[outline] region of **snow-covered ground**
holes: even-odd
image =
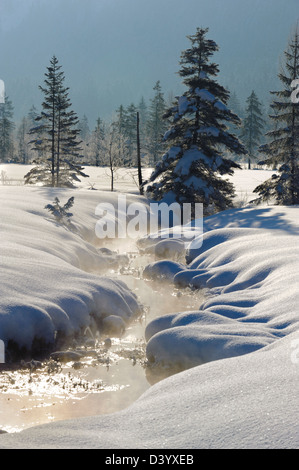
[[[78,183],[78,187],[82,189],[92,189],[110,191],[111,185],[111,173],[109,167],[85,167],[85,173],[89,175],[88,179],[83,177],[80,183]],[[11,164],[0,164],[0,185],[24,185],[24,175],[29,172],[32,167],[31,165]],[[137,169],[115,168],[114,173],[114,187],[116,191],[131,192],[138,193],[138,174]],[[143,169],[143,175],[144,179],[148,178],[152,170],[150,169]]]
[[[244,206],[207,218],[204,222],[204,238],[202,247],[188,250],[189,265],[176,261],[160,261],[146,269],[150,272],[165,274],[184,293],[186,286],[205,288],[205,303],[189,313],[175,311],[148,323],[146,330],[148,358],[153,367],[187,369],[155,384],[134,403],[122,411],[107,416],[96,416],[57,422],[28,429],[20,433],[0,435],[0,448],[100,448],[104,449],[179,448],[299,448],[299,405],[298,401],[299,371],[298,290],[299,274],[299,207],[253,207]],[[96,219],[94,208],[100,198],[112,201],[116,195],[83,189],[75,193],[74,222],[78,234],[56,225],[43,207],[54,198],[52,189],[0,186],[1,208],[1,278],[1,291],[2,335],[13,331],[16,340],[25,335],[20,333],[19,318],[20,307],[25,304],[29,319],[40,319],[51,336],[58,324],[69,330],[88,323],[90,311],[97,310],[99,317],[115,313],[128,321],[139,312],[137,297],[124,285],[99,275],[98,267],[105,269],[106,258],[95,248],[94,227]],[[233,178],[241,204],[251,199],[254,187],[269,176],[269,172],[252,170],[235,173]],[[41,331],[29,328],[26,322],[24,331],[28,340]],[[72,191],[60,190],[63,202]],[[130,193],[129,201],[140,199],[138,195]]]
[[[126,323],[140,313],[140,307],[134,294],[122,283],[99,275],[105,273],[112,264],[123,263],[124,259],[120,254],[110,255],[99,251],[103,240],[97,239],[95,232],[96,219],[95,208],[102,199],[96,191],[77,191],[73,208],[74,218],[73,226],[65,226],[59,223],[55,219],[44,207],[58,195],[63,204],[75,193],[70,190],[53,191],[49,189],[5,186],[0,188],[1,206],[1,260],[0,285],[1,297],[0,338],[7,344],[12,341],[20,348],[25,347],[30,350],[35,340],[41,341],[45,346],[54,344],[56,332],[69,336],[92,325],[92,321],[101,322],[105,317],[118,316]],[[105,200],[115,201],[115,197],[107,192]],[[138,200],[138,196],[132,195],[127,201]],[[95,247],[98,242],[99,250]]]

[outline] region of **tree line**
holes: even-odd
[[[258,163],[276,169],[269,179],[256,187],[254,191],[257,195],[254,203],[270,202],[275,204],[294,205],[299,203],[299,108],[297,100],[292,99],[294,93],[293,86],[297,83],[299,75],[299,29],[297,25],[284,54],[284,66],[278,76],[282,85],[282,90],[271,92],[274,97],[270,107],[271,111],[270,118],[275,128],[266,132],[264,144],[259,145],[265,123],[261,110],[261,104],[253,91],[247,101],[246,113],[243,123],[237,114],[229,106],[230,93],[216,81],[220,67],[210,59],[218,49],[218,45],[207,37],[208,29],[198,28],[195,34],[187,37],[191,43],[190,47],[182,52],[179,74],[186,88],[182,96],[178,97],[166,114],[171,124],[164,137],[168,149],[161,160],[156,166],[147,184],[147,195],[154,200],[171,202],[203,204],[204,215],[209,215],[232,207],[235,193],[233,184],[224,176],[233,174],[235,169],[240,168],[236,156],[248,158],[249,166],[257,148],[266,158]],[[241,129],[238,136],[233,130],[237,128]]]
[[[137,105],[119,106],[108,124],[99,117],[94,129],[90,131],[87,116],[79,120],[69,99],[69,89],[64,84],[65,77],[57,58],[53,56],[45,74],[44,86],[39,86],[44,98],[41,113],[32,107],[16,129],[13,120],[13,106],[8,96],[0,106],[0,162],[35,163],[34,167],[25,177],[26,183],[42,182],[51,186],[70,186],[84,175],[84,165],[105,166],[137,166],[137,162],[154,169],[150,179],[141,186],[151,198],[158,200],[174,200],[181,203],[190,201],[203,203],[206,214],[221,210],[231,206],[235,188],[222,176],[233,174],[234,169],[240,168],[240,163],[246,161],[250,169],[254,161],[276,170],[269,180],[258,186],[255,191],[258,195],[256,202],[273,200],[277,203],[298,204],[299,198],[299,105],[291,99],[293,82],[299,77],[299,33],[297,28],[293,34],[286,49],[284,65],[278,76],[282,84],[282,90],[269,92],[274,98],[267,113],[254,90],[250,93],[243,108],[236,95],[218,83],[219,66],[211,60],[219,45],[207,37],[209,29],[197,28],[196,34],[187,37],[191,44],[181,55],[179,75],[186,89],[184,93],[167,103],[159,80],[153,88],[153,95],[148,105],[143,98]]]
[[[73,124],[78,134],[82,149],[82,161],[83,165],[106,166],[109,162],[108,154],[111,138],[113,138],[113,143],[118,146],[119,164],[125,166],[135,166],[137,113],[139,113],[140,123],[140,138],[143,161],[146,166],[156,164],[164,150],[162,138],[167,128],[167,122],[163,119],[168,103],[162,90],[161,84],[158,80],[153,87],[153,95],[148,104],[143,97],[137,105],[133,103],[127,106],[121,105],[115,110],[111,119],[107,121],[98,116],[95,127],[91,130],[88,119],[85,114]],[[41,119],[35,106],[31,107],[27,115],[22,118],[18,125],[14,122],[13,115],[14,108],[11,99],[6,95],[4,103],[0,104],[0,162],[30,164],[36,157],[36,149],[32,141],[32,131],[40,132],[46,129],[36,125],[36,121]],[[55,76],[56,69],[62,70],[55,55],[51,60],[46,75],[46,81],[49,87],[49,82],[51,70]],[[49,91],[40,85],[41,91],[46,95]],[[45,109],[42,115],[46,118]],[[52,87],[52,94],[55,92]]]
[[[97,118],[95,127],[91,129],[88,119],[85,113],[76,123],[76,128],[81,145],[81,165],[104,166],[109,166],[109,151],[112,140],[114,148],[118,148],[114,159],[117,166],[136,166],[137,139],[136,134],[137,113],[139,113],[140,125],[140,140],[142,161],[143,165],[148,167],[155,166],[165,151],[166,147],[163,137],[168,128],[169,123],[165,117],[166,112],[171,103],[172,98],[166,99],[160,81],[157,81],[153,88],[153,95],[147,104],[143,96],[137,104],[132,103],[128,106],[120,105],[115,111],[112,117],[108,122],[100,117]],[[32,129],[36,129],[36,121],[39,117],[37,109],[34,104],[17,125],[14,121],[13,106],[11,99],[6,95],[5,102],[0,104],[0,162],[7,163],[32,164],[36,158],[36,149],[32,141]],[[265,123],[264,108],[253,91],[247,101],[248,107],[243,109],[235,92],[230,95],[229,106],[242,118],[242,127],[233,129],[243,138],[251,156],[248,162],[250,168],[251,162],[256,160],[258,148],[261,142],[263,127],[257,125],[255,121],[259,120]],[[57,62],[56,66],[61,68],[55,55],[51,60]]]

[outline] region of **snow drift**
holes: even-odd
[[[79,333],[88,326],[101,328],[105,323],[112,324],[115,316],[121,318],[124,325],[128,323],[141,312],[141,307],[135,295],[122,282],[102,276],[110,267],[114,267],[123,261],[123,256],[100,249],[102,241],[95,236],[95,225],[97,221],[95,210],[97,204],[104,200],[115,204],[116,198],[115,194],[81,190],[76,192],[71,225],[67,226],[56,222],[55,217],[43,208],[57,196],[64,202],[73,194],[71,190],[62,190],[46,188],[11,187],[1,187],[0,194],[2,202],[0,210],[1,226],[0,317],[0,336],[9,350],[38,352],[43,347],[52,349],[58,337],[72,336]],[[133,195],[127,198],[128,203],[139,198]]]
[[[147,355],[152,365],[170,369],[181,370],[211,361],[246,354],[267,346],[298,329],[299,244],[298,240],[299,228],[298,224],[299,208],[278,208],[271,207],[260,209],[248,208],[228,211],[205,219],[203,247],[197,248],[196,239],[191,243],[187,252],[188,267],[183,267],[170,261],[156,262],[144,269],[162,277],[166,271],[168,276],[178,288],[190,287],[206,289],[208,299],[194,312],[179,312],[162,319],[154,320],[146,327]],[[225,227],[220,228],[224,221]]]
[[[204,244],[200,251],[189,251],[189,265],[177,273],[173,270],[173,280],[182,287],[187,284],[206,287],[209,296],[196,312],[179,312],[161,317],[147,326],[148,352],[157,361],[181,361],[183,366],[189,368],[154,385],[129,408],[111,415],[58,422],[29,429],[14,435],[1,435],[0,448],[101,448],[105,449],[138,448],[190,448],[296,448],[299,444],[298,364],[299,360],[298,306],[299,302],[298,280],[299,262],[298,252],[299,208],[265,207],[267,208],[228,211],[206,219]]]

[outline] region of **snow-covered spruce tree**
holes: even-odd
[[[293,91],[292,84],[299,76],[299,29],[297,28],[289,43],[288,47],[285,52],[285,66],[278,76],[283,85],[282,91],[270,92],[277,97],[271,105],[273,112],[270,117],[274,124],[274,130],[266,134],[270,141],[263,145],[259,150],[266,155],[265,159],[258,164],[277,166],[277,172],[272,177],[256,187],[253,191],[260,196],[252,202],[260,203],[268,201],[272,202],[278,205],[292,205],[299,204],[299,104],[292,100],[292,95]]]
[[[176,100],[174,104],[165,115],[165,119],[171,119],[171,127],[164,137],[165,142],[172,145],[157,165],[148,182],[147,195],[155,200],[164,200],[168,202],[190,203],[202,203],[205,215],[226,209],[232,206],[234,191],[232,183],[225,179],[222,175],[233,175],[233,168],[240,168],[238,164],[222,155],[227,151],[236,154],[245,154],[246,150],[234,134],[229,133],[227,123],[242,124],[237,115],[231,112],[226,105],[229,97],[229,92],[219,85],[215,79],[219,71],[217,64],[211,62],[210,57],[219,49],[215,42],[206,38],[209,29],[197,28],[196,34],[188,37],[191,42],[191,47],[183,52],[180,61],[181,67],[179,74],[187,88],[186,92]]]
[[[75,113],[71,108],[71,103],[68,94],[69,88],[64,86],[65,77],[57,58],[53,56],[45,74],[45,87],[39,87],[44,95],[44,101],[42,104],[42,112],[35,119],[39,125],[31,129],[30,133],[35,136],[33,142],[33,149],[37,151],[38,157],[34,162],[36,164],[29,173],[25,174],[25,184],[43,183],[44,185],[56,187],[72,187],[75,181],[80,181],[78,176],[86,177],[80,164],[77,163],[80,157],[80,142],[77,137],[80,131],[77,127],[78,123],[78,119]]]
[[[247,106],[245,112],[245,117],[243,121],[243,124],[240,137],[245,145],[248,151],[248,169],[252,168],[251,167],[251,161],[256,159],[256,153],[261,143],[261,139],[264,133],[263,132],[265,122],[263,118],[262,105],[259,100],[255,92],[253,90],[252,92],[246,101]]]

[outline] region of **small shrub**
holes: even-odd
[[[70,224],[70,220],[73,215],[69,210],[73,205],[74,203],[74,197],[69,198],[67,202],[67,203],[62,206],[58,197],[57,196],[52,204],[45,205],[45,209],[46,209],[55,217],[56,221],[62,224]]]

